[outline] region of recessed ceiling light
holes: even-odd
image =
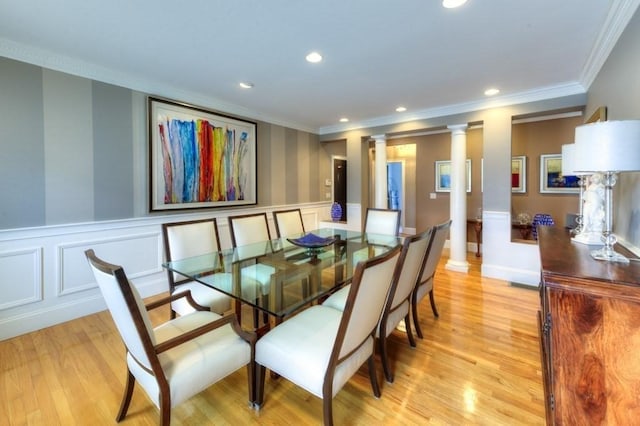
[[[249,89],[254,87],[254,84],[249,82],[240,82],[239,85],[240,87],[245,89]]]
[[[349,122],[349,119],[345,117],[341,117],[339,121],[344,123]]]
[[[443,0],[442,3],[443,7],[448,8],[456,8],[461,6],[466,3],[467,0]]]
[[[499,92],[500,94],[500,90],[496,88],[492,88],[485,90],[484,94],[487,96],[493,96],[498,94]]]
[[[396,112],[404,112],[408,109],[407,108],[403,106],[400,106],[395,109]]]
[[[313,63],[317,63],[321,61],[322,61],[323,58],[322,57],[318,52],[311,52],[306,56],[306,60],[309,62]]]

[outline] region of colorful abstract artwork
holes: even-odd
[[[149,103],[151,178],[151,211],[161,210],[215,207],[256,204],[256,123],[222,115],[200,108],[175,102],[149,97]]]

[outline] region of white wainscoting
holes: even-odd
[[[490,277],[532,286],[538,286],[540,279],[540,258],[537,244],[511,242],[511,217],[509,212],[483,211],[482,276]]]
[[[263,211],[267,213],[272,237],[276,236],[272,211],[289,208],[301,208],[305,230],[319,229],[321,219],[329,218],[330,202],[294,205],[251,208],[154,216],[135,219],[31,228],[0,231],[0,341],[5,339],[107,309],[86,261],[84,251],[90,248],[107,261],[123,266],[128,276],[144,297],[164,292],[168,287],[166,273],[162,268],[163,256],[161,223],[217,217],[222,248],[231,247],[227,216]]]
[[[263,207],[154,216],[125,220],[19,229],[0,231],[0,341],[5,339],[104,310],[106,308],[83,254],[86,249],[93,248],[99,256],[110,262],[122,265],[144,298],[164,292],[168,286],[165,272],[162,267],[163,250],[161,223],[216,217],[218,221],[222,248],[231,247],[227,216],[262,211],[267,212],[272,236],[276,235],[271,211],[289,208],[301,208],[305,229],[312,230],[332,223],[328,221],[331,202],[294,205]],[[530,285],[538,285],[540,264],[537,245],[512,243],[510,239],[511,226],[509,213],[485,211],[483,220],[482,275]],[[348,209],[349,229],[361,229],[360,206],[349,204]]]

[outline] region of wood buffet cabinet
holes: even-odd
[[[567,232],[560,227],[539,227],[539,247],[541,259],[542,279],[540,289],[541,307],[539,317],[543,383],[545,394],[547,423],[551,425],[640,425],[640,265],[637,261],[627,264],[599,261],[590,256],[591,247],[571,241]]]

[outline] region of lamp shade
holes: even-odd
[[[575,144],[563,144],[562,147],[562,176],[575,176],[589,174],[591,173],[586,171],[577,170],[576,163],[576,148]]]
[[[634,171],[640,170],[640,120],[627,120],[623,121],[608,121],[592,123],[576,127],[575,134],[575,155],[574,170],[588,172],[611,172]]]

